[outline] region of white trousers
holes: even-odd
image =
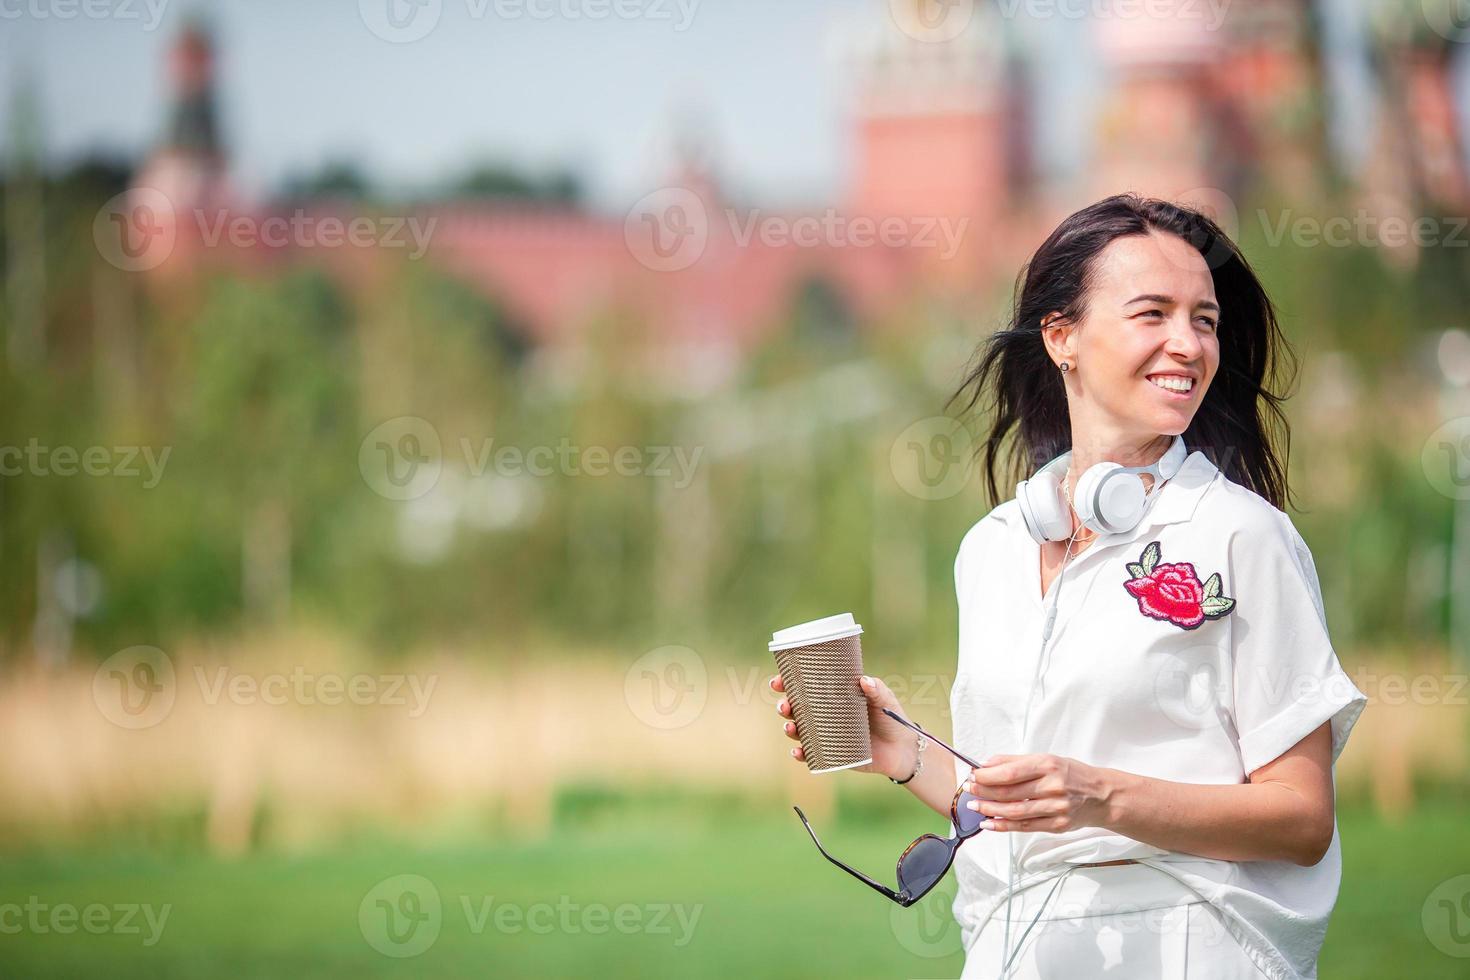
[[[1264,976],[1228,931],[1219,912],[1167,873],[1141,864],[1078,866],[1055,878],[1024,886],[1011,899],[1009,943],[1006,947],[1006,911],[1004,903],[981,929],[967,951],[963,980],[997,980],[1002,977],[1003,951],[1011,953],[1009,980],[1091,980],[1263,980]]]

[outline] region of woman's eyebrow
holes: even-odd
[[[1173,297],[1162,294],[1143,294],[1126,301],[1124,305],[1129,305],[1140,302],[1149,302],[1164,305],[1172,305],[1176,302]],[[1196,304],[1196,308],[1211,309],[1219,313],[1220,308],[1218,304],[1210,300],[1202,300]]]

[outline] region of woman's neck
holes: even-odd
[[[1149,466],[1161,459],[1176,437],[1169,435],[1159,435],[1142,439],[1078,437],[1074,431],[1073,447],[1068,470],[1069,486],[1075,488],[1078,478],[1089,468],[1097,463],[1107,461],[1115,462],[1127,467]],[[1151,489],[1152,477],[1147,477],[1149,484],[1145,489]]]

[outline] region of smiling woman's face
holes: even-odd
[[[1051,324],[1043,330],[1054,361],[1069,360],[1074,368],[1066,376],[1074,438],[1083,426],[1093,438],[1139,440],[1185,432],[1220,363],[1217,327],[1220,314],[1212,277],[1203,256],[1183,239],[1165,232],[1114,239],[1095,259],[1091,285],[1080,324]]]

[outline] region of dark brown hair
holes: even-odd
[[[1195,247],[1208,262],[1220,307],[1220,366],[1184,436],[1188,449],[1204,451],[1228,478],[1254,491],[1280,509],[1288,495],[1284,454],[1291,436],[1281,405],[1289,394],[1276,394],[1279,383],[1294,380],[1298,359],[1280,331],[1273,305],[1242,253],[1212,219],[1192,209],[1156,199],[1120,193],[1067,216],[1037,250],[1018,276],[1010,324],[981,341],[967,375],[948,403],[963,400],[963,412],[970,412],[984,399],[992,425],[982,446],[987,488],[995,503],[1009,498],[1000,494],[1002,448],[1010,431],[1019,425],[1019,437],[1009,447],[1009,465],[1023,477],[1071,447],[1070,421],[1061,373],[1046,351],[1041,332],[1041,319],[1056,310],[1073,323],[1082,319],[1097,255],[1115,239],[1158,231],[1175,234]],[[1281,440],[1284,456],[1279,460],[1272,442]]]

